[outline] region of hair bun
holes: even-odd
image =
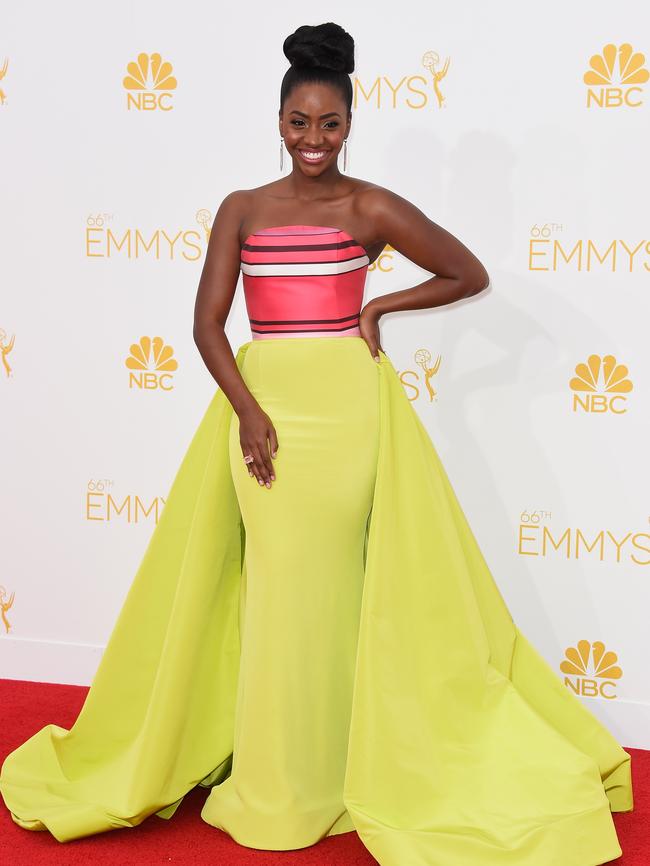
[[[318,25],[302,25],[292,34],[286,38],[283,44],[284,54],[293,66],[326,68],[338,72],[352,73],[354,69],[354,39],[341,26],[331,22]]]

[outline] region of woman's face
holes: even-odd
[[[349,132],[351,119],[347,114],[345,101],[338,89],[325,83],[310,82],[299,85],[286,97],[279,119],[280,134],[284,139],[284,143],[293,161],[294,170],[299,170],[309,176],[315,176],[323,173],[329,169],[337,170],[337,156]]]

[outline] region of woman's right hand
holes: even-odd
[[[271,459],[275,457],[278,449],[278,441],[276,431],[270,418],[258,404],[239,414],[239,435],[242,452],[242,459],[247,455],[252,455],[254,460],[246,464],[250,475],[256,477],[259,484],[271,488],[271,481],[275,481],[275,474]]]

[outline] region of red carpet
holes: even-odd
[[[62,844],[58,842],[48,833],[27,831],[15,825],[0,798],[0,863],[4,866],[37,866],[41,864],[99,866],[155,866],[167,864],[183,866],[251,866],[372,866],[375,862],[355,833],[337,835],[302,850],[283,852],[258,851],[239,846],[226,834],[201,820],[200,811],[209,789],[195,789],[188,794],[172,819],[168,821],[152,816],[136,828],[124,828]],[[0,760],[45,724],[53,723],[68,729],[73,725],[85,698],[87,688],[0,679],[0,700],[3,711],[2,741],[0,747]],[[629,813],[614,813],[614,819],[624,856],[613,862],[622,866],[648,866],[650,862],[650,751],[627,749],[632,756],[635,809]]]

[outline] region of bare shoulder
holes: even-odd
[[[371,224],[383,224],[386,218],[395,208],[414,207],[410,202],[390,189],[371,182],[362,181],[355,195],[355,203],[359,217]]]
[[[222,200],[218,208],[212,229],[217,229],[222,233],[237,238],[237,242],[241,247],[241,233],[249,214],[254,211],[258,193],[258,189],[237,189],[228,193]]]
[[[366,225],[376,242],[394,245],[404,235],[418,228],[430,231],[438,227],[423,211],[410,201],[392,190],[377,184],[364,182],[359,189],[355,198],[355,207],[358,219]]]
[[[282,198],[283,178],[253,188],[233,190],[224,200],[224,205],[238,217],[240,230],[246,235],[249,227],[249,222],[251,215],[258,213],[271,202],[278,197]]]
[[[233,202],[237,202],[244,207],[253,207],[266,197],[272,196],[275,191],[281,187],[283,179],[281,178],[253,188],[233,190],[226,198],[231,198]]]
[[[251,199],[252,190],[242,189],[236,189],[225,195],[220,204],[218,210],[221,212],[227,212],[229,216],[236,216],[239,214],[244,215]]]

